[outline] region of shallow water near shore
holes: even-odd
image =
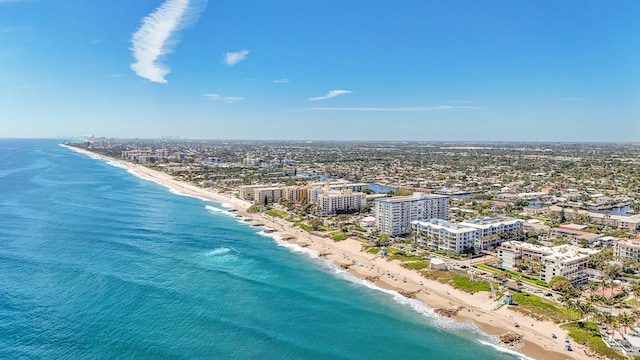
[[[488,345],[495,340],[470,326],[438,317],[424,305],[370,285],[301,250],[287,246],[276,238],[229,215],[224,205],[175,194],[158,184],[138,178],[119,166],[59,147],[56,140],[0,140],[0,354],[0,358],[155,358],[372,359],[410,358],[449,359],[513,359],[518,357]]]

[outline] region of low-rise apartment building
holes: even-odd
[[[496,246],[504,241],[518,239],[522,237],[521,231],[523,224],[522,220],[505,217],[495,217],[457,223],[453,223],[438,219],[431,219],[415,221],[410,223],[415,232],[415,238],[418,243],[435,249],[459,253],[470,250],[479,251],[487,249],[492,246]]]
[[[563,245],[552,247],[548,247],[531,244],[519,241],[509,241],[501,244],[497,251],[498,256],[502,261],[502,266],[508,269],[512,270],[516,269],[518,260],[522,260],[536,264],[540,267],[540,280],[549,283],[554,276],[561,276],[566,278],[573,284],[580,284],[586,282],[588,278],[587,269],[588,257],[598,251],[580,248],[572,245]]]
[[[629,259],[636,262],[640,262],[640,238],[635,239],[621,239],[614,242],[614,257],[619,260]]]
[[[505,241],[522,239],[524,223],[522,220],[510,217],[498,216],[499,217],[494,217],[465,221],[461,223],[461,225],[475,227],[478,231],[478,235],[474,247],[479,250],[484,250],[500,244]]]
[[[553,211],[557,213],[564,212],[565,217],[569,219],[574,219],[577,215],[582,214],[589,216],[589,222],[594,224],[605,225],[625,230],[634,231],[640,231],[640,215],[627,216],[621,215],[614,215],[606,213],[600,213],[578,209],[569,209],[554,205],[547,208],[547,212]]]

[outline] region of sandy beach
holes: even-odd
[[[590,358],[583,347],[572,342],[573,352],[566,352],[564,338],[568,334],[555,323],[538,321],[512,310],[506,305],[495,310],[497,302],[486,292],[470,294],[422,276],[416,271],[404,268],[399,261],[388,259],[362,251],[362,242],[351,238],[343,241],[335,242],[329,238],[312,235],[287,221],[262,214],[247,213],[251,203],[207,189],[173,179],[170,175],[139,165],[107,157],[72,147],[67,147],[72,150],[84,153],[94,158],[99,158],[117,163],[136,175],[163,185],[183,195],[192,196],[219,202],[234,208],[238,215],[255,220],[280,233],[282,238],[313,251],[356,277],[369,281],[381,288],[391,290],[419,300],[431,308],[452,309],[459,309],[458,314],[453,317],[456,321],[473,323],[484,332],[493,335],[502,335],[506,333],[514,333],[522,336],[522,341],[510,349],[539,360],[582,359]],[[552,332],[557,335],[557,340],[551,337]]]

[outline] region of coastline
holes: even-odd
[[[470,294],[422,276],[418,272],[402,267],[400,262],[361,251],[363,242],[352,239],[336,242],[330,239],[313,235],[294,226],[289,222],[262,214],[249,213],[247,209],[253,204],[245,201],[174,179],[169,175],[143,166],[104,156],[78,148],[62,145],[71,150],[82,153],[96,159],[101,159],[128,170],[135,175],[162,185],[179,194],[214,201],[234,208],[239,216],[262,223],[265,227],[277,231],[270,234],[287,240],[282,240],[308,249],[359,279],[365,280],[383,289],[395,291],[404,296],[417,299],[430,308],[461,309],[452,319],[461,322],[472,323],[485,333],[492,335],[502,335],[506,333],[514,333],[522,335],[522,342],[516,347],[500,346],[536,359],[578,359],[589,358],[582,345],[572,344],[574,351],[570,353],[564,349],[564,337],[568,334],[555,323],[538,321],[511,310],[505,305],[494,311],[496,302],[485,292]],[[552,339],[550,333],[557,333],[558,339]],[[517,329],[515,323],[521,324]]]

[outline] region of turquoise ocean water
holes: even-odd
[[[123,168],[66,149],[54,140],[0,140],[0,359],[427,359],[514,359],[518,356],[500,351],[488,343],[496,342],[471,326],[440,318],[420,303],[375,288],[336,270],[331,264],[304,254],[304,249],[291,248],[236,220],[221,204],[175,194],[163,186],[136,177]]]

